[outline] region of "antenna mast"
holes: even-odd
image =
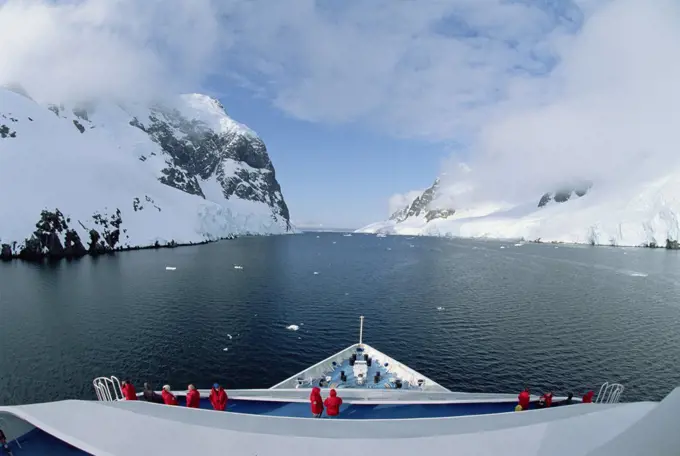
[[[363,331],[364,315],[360,316],[360,330],[359,341],[359,345],[362,345],[363,341]]]

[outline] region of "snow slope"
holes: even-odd
[[[603,188],[596,184],[582,197],[573,196],[568,201],[560,203],[552,201],[543,207],[538,207],[538,200],[512,205],[491,202],[469,208],[458,209],[450,216],[427,220],[423,215],[409,217],[400,222],[398,218],[372,224],[357,230],[357,232],[414,235],[450,236],[474,238],[523,239],[533,241],[625,246],[666,246],[667,241],[678,241],[680,237],[680,172],[670,172],[664,176],[648,182],[631,185]]]
[[[254,132],[229,118],[219,102],[203,95],[184,95],[151,107],[102,103],[85,106],[41,106],[24,94],[0,88],[0,244],[4,253],[19,254],[31,239],[41,241],[40,250],[57,252],[66,244],[67,232],[75,233],[87,250],[175,243],[188,243],[214,240],[234,234],[273,234],[291,231],[288,211],[265,146]],[[97,245],[89,245],[93,236],[98,237]]]

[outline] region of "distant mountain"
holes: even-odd
[[[416,197],[413,201],[402,208],[394,212],[388,219],[400,223],[410,218],[423,216],[428,222],[437,219],[445,219],[455,214],[455,209],[449,208],[443,208],[437,207],[433,204],[439,195],[440,180],[438,177],[432,185],[428,188],[420,195]]]
[[[581,181],[564,185],[556,185],[556,190],[547,192],[537,199],[511,204],[504,201],[488,201],[454,208],[437,206],[436,201],[451,201],[452,198],[443,198],[448,190],[440,189],[439,180],[405,207],[395,212],[387,220],[362,227],[356,232],[413,235],[449,236],[476,238],[521,239],[531,241],[577,243],[598,245],[663,247],[678,248],[680,244],[680,170],[669,170],[658,178],[643,182],[601,186],[589,181]]]
[[[264,143],[254,132],[230,118],[218,101],[201,94],[184,95],[149,105],[135,104],[93,103],[82,105],[40,105],[18,87],[0,90],[0,192],[3,196],[0,208],[0,257],[75,256],[118,249],[210,241],[239,234],[267,234],[291,232],[290,215]]]
[[[592,186],[592,182],[588,181],[580,182],[561,186],[559,189],[553,192],[547,192],[543,194],[538,203],[538,207],[543,207],[550,203],[550,202],[563,203],[571,199],[583,197],[589,191]]]

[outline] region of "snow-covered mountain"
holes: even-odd
[[[138,104],[94,103],[87,105],[39,105],[20,89],[0,89],[0,253],[3,258],[20,255],[27,258],[47,254],[62,256],[124,248],[204,242],[240,234],[277,234],[292,231],[289,213],[264,143],[255,133],[228,117],[220,103],[204,94],[184,95],[149,106]]]
[[[473,238],[522,239],[529,241],[554,242],[623,246],[642,246],[678,248],[680,237],[680,172],[668,172],[664,175],[644,182],[601,185],[587,181],[559,187],[532,200],[517,204],[492,201],[467,205],[462,197],[460,207],[456,207],[455,192],[449,188],[441,189],[439,179],[411,203],[393,214],[388,220],[371,224],[356,232],[413,235],[449,236]],[[467,191],[471,191],[471,187],[459,186]]]

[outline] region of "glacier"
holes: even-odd
[[[153,104],[100,102],[76,105],[41,105],[21,90],[0,87],[0,258],[78,255],[133,248],[207,242],[245,234],[281,234],[295,231],[271,161],[263,142],[252,130],[230,118],[217,100],[201,94],[180,95]]]
[[[618,246],[664,247],[677,250],[680,237],[680,173],[667,170],[655,178],[634,183],[599,185],[595,183],[586,188],[538,195],[534,200],[512,203],[504,201],[489,201],[455,207],[456,195],[447,188],[441,188],[439,179],[408,205],[393,213],[389,219],[371,224],[357,230],[358,233],[369,233],[499,239],[519,239],[529,241]]]

